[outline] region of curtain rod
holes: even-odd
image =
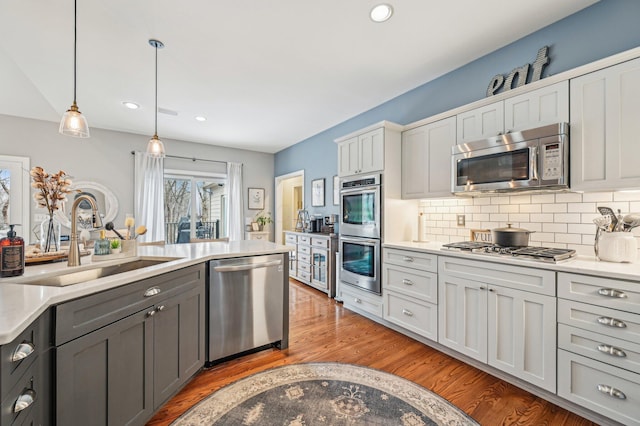
[[[179,159],[190,160],[194,162],[198,161],[211,162],[226,164],[228,163],[226,161],[214,160],[204,159],[193,157],[188,157],[172,155],[165,155],[165,157]],[[131,155],[135,155],[135,151],[131,151]]]

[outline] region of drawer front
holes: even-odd
[[[298,251],[299,255],[304,254],[310,255],[311,253],[311,248],[310,246],[300,245],[299,243],[298,247]]]
[[[640,425],[640,375],[607,365],[563,350],[558,350],[558,395],[564,398],[624,424],[629,425]]]
[[[437,304],[437,274],[428,272],[416,271],[418,270],[393,265],[385,264],[383,267],[383,285],[385,289],[394,291],[418,298],[426,302]]]
[[[77,299],[55,306],[55,315],[56,323],[55,342],[57,346],[116,321],[154,304],[158,300],[181,290],[182,287],[205,279],[205,267],[204,263],[143,280]]]
[[[302,282],[307,283],[311,282],[310,281],[310,272],[304,270],[300,268],[300,264],[299,263],[298,268],[297,279]]]
[[[302,263],[311,263],[311,254],[299,253],[298,258],[299,262]]]
[[[574,353],[625,369],[640,374],[640,344],[613,338],[609,335],[592,332],[563,324],[558,324],[558,347]]]
[[[489,283],[500,286],[552,296],[556,296],[556,273],[553,271],[534,268],[506,265],[498,263],[477,261],[443,256],[439,256],[438,265],[438,269],[439,273],[470,280]]]
[[[329,242],[330,242],[328,238],[322,238],[312,237],[311,240],[311,245],[315,247],[319,247],[328,249],[329,247]]]
[[[294,277],[296,276],[297,272],[297,264],[298,264],[297,260],[293,259],[294,260],[290,260],[289,265],[289,276]]]
[[[252,233],[250,239],[253,240],[268,240],[268,234],[258,233]]]
[[[47,398],[46,394],[50,391],[44,387],[42,379],[41,361],[37,361],[30,366],[9,391],[7,396],[2,401],[2,406],[0,416],[0,424],[4,425],[19,424],[23,424],[24,419],[31,417],[39,418],[39,411],[42,407],[41,401]],[[22,396],[23,401],[30,397],[33,402],[29,406],[18,412],[14,412],[16,401]],[[48,369],[45,373],[49,374]]]
[[[383,263],[387,263],[401,266],[408,267],[430,272],[437,272],[437,256],[435,255],[419,252],[404,250],[389,248],[383,248]]]
[[[297,242],[297,236],[292,234],[285,234],[285,245],[295,245]]]
[[[310,244],[311,239],[309,236],[305,235],[299,235],[298,238],[298,243],[303,244]]]
[[[640,313],[640,283],[636,282],[626,281],[575,274],[563,273],[558,273],[558,297],[599,305],[634,313]]]
[[[384,309],[384,319],[432,340],[437,341],[437,305],[430,303],[421,303],[410,297],[390,291],[385,293],[386,299]]]
[[[382,297],[380,296],[371,295],[363,291],[354,288],[348,284],[341,282],[341,288],[342,298],[344,307],[356,311],[363,311],[378,317],[382,318],[383,314],[383,306]]]
[[[640,315],[625,312],[577,302],[562,299],[558,299],[558,322],[625,340],[633,342],[640,342]]]
[[[299,271],[303,271],[307,273],[310,273],[311,271],[311,266],[309,263],[299,262],[298,265],[298,269]]]

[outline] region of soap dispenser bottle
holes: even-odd
[[[106,235],[105,230],[100,230],[100,239],[94,242],[94,255],[106,255],[110,254],[110,243],[108,239],[106,239]]]
[[[16,236],[16,233],[14,229],[15,224],[9,224],[10,229],[6,237],[0,239],[0,277],[12,277],[24,275],[25,261],[25,248],[23,238]]]

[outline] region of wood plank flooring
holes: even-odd
[[[247,376],[273,367],[303,362],[331,361],[358,364],[386,371],[408,379],[425,387],[442,396],[463,410],[483,425],[591,425],[595,424],[555,405],[414,340],[343,308],[341,304],[321,293],[291,279],[290,292],[290,344],[287,350],[270,349],[220,364],[200,373],[156,414],[147,425],[167,425],[192,406],[219,388]]]

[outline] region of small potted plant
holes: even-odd
[[[111,254],[117,254],[121,252],[121,243],[120,239],[116,238],[110,240],[110,250]]]
[[[261,232],[263,230],[265,226],[273,222],[273,220],[269,212],[260,212],[256,218],[256,221],[258,224]]]

